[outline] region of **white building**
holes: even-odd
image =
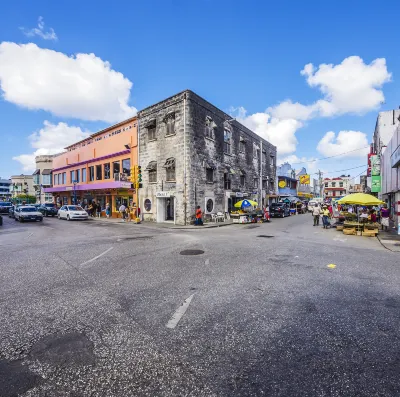
[[[352,179],[348,176],[342,175],[341,177],[331,178],[325,178],[323,181],[323,186],[324,192],[323,197],[326,199],[335,199],[343,197],[349,193]]]
[[[11,176],[11,194],[12,198],[16,198],[18,195],[25,194],[33,196],[35,196],[35,191],[33,187],[33,176],[31,175],[26,175],[23,174],[15,176]]]
[[[383,152],[390,141],[393,135],[400,123],[399,119],[400,115],[400,109],[394,109],[394,110],[379,112],[376,122],[375,128],[373,136],[374,150],[375,153],[379,154],[383,153]]]
[[[53,155],[42,155],[35,157],[36,166],[36,170],[33,174],[33,186],[35,190],[36,200],[37,203],[53,202],[53,197],[52,193],[45,193],[42,189],[52,187],[52,169]]]

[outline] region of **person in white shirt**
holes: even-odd
[[[125,214],[126,208],[124,204],[121,204],[120,208],[119,206],[119,211],[121,214],[123,221],[124,223],[125,221]]]
[[[319,221],[321,213],[321,209],[317,203],[316,203],[312,211],[312,213],[314,220],[314,225],[312,226],[319,226]]]

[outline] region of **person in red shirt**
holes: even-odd
[[[198,226],[203,225],[202,217],[202,213],[201,208],[200,206],[197,206],[196,213],[196,220],[195,224]]]
[[[372,209],[370,212],[370,221],[374,223],[378,222],[377,221],[377,218],[375,212],[376,211]]]

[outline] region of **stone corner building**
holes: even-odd
[[[268,195],[275,192],[276,160],[276,147],[269,143],[222,111],[190,90],[186,90],[139,112],[139,149],[143,178],[143,186],[140,190],[140,202],[144,221],[164,222],[169,221],[179,224],[188,224],[193,221],[196,207],[200,206],[207,216],[219,212],[230,212],[236,202],[245,198],[257,201],[260,206],[268,203]]]

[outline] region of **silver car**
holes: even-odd
[[[59,209],[58,214],[58,219],[65,219],[69,221],[72,220],[76,219],[80,219],[87,220],[88,218],[88,214],[82,207],[75,205],[64,205]]]
[[[43,215],[33,206],[18,206],[14,211],[14,218],[15,220],[20,222],[29,221],[43,221]]]

